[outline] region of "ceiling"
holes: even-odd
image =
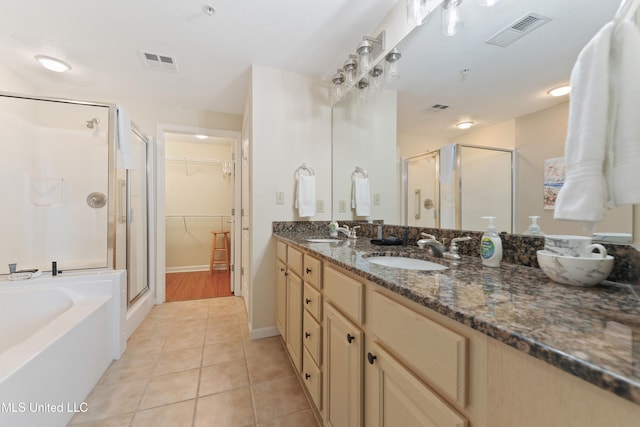
[[[41,95],[109,102],[129,100],[236,114],[243,114],[249,80],[251,64],[324,77],[330,76],[354,50],[362,36],[371,32],[398,0],[355,1],[343,0],[124,0],[98,1],[75,0],[19,0],[5,3],[0,19],[0,54],[2,64],[27,80]],[[439,10],[402,42],[401,80],[387,87],[398,90],[398,127],[402,133],[452,138],[462,133],[452,125],[463,120],[472,120],[480,127],[539,110],[566,100],[547,97],[546,90],[567,80],[579,51],[606,21],[612,18],[619,3],[615,0],[503,0],[492,8],[479,7],[475,0],[464,0],[460,8],[466,26],[460,34],[449,38],[441,35]],[[507,47],[488,46],[484,41],[531,11],[550,17],[551,21]],[[175,57],[178,72],[160,71],[144,67],[140,50],[146,50]],[[38,54],[58,57],[72,65],[72,71],[62,74],[49,72],[40,67],[33,58]],[[446,111],[435,113],[426,111],[433,104],[451,105]],[[216,13],[211,16],[203,12],[204,5],[214,6]],[[464,80],[459,72],[464,69],[469,70]]]
[[[41,95],[109,102],[132,100],[236,114],[243,114],[249,80],[249,71],[252,64],[318,76],[326,75],[335,70],[356,47],[361,38],[372,31],[398,0],[353,1],[343,0],[116,0],[105,1],[73,0],[57,1],[45,0],[6,0],[0,15],[0,56],[2,64],[27,80]],[[140,49],[176,57],[178,72],[169,72],[146,68],[141,59]],[[40,67],[33,58],[37,54],[57,57],[72,65],[72,71],[63,74],[53,73]],[[203,12],[204,5],[214,6],[216,12],[212,17]]]

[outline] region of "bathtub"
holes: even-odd
[[[103,270],[83,273],[66,273],[56,277],[42,277],[25,281],[0,281],[0,426],[65,426],[74,414],[88,409],[84,400],[113,360],[121,356],[126,346],[125,318],[126,314],[126,276],[124,271]]]

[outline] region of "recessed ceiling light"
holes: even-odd
[[[63,61],[56,58],[41,55],[37,55],[35,58],[43,67],[51,71],[58,72],[65,72],[71,69],[71,66]]]
[[[203,140],[208,138],[208,136],[207,135],[197,134],[198,135],[193,135],[198,139]]]
[[[546,92],[551,96],[556,97],[557,97],[566,95],[570,93],[570,85],[566,84],[568,85],[564,85],[553,88]]]
[[[462,130],[467,129],[473,126],[474,124],[474,122],[468,121],[464,121],[466,122],[461,122],[456,124],[455,126],[460,129]]]

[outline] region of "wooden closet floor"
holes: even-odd
[[[234,294],[230,291],[230,273],[226,271],[215,271],[211,274],[208,270],[207,271],[191,272],[166,273],[166,302],[181,301],[208,298],[230,296]]]

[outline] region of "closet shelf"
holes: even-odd
[[[220,229],[224,228],[223,227],[222,222],[223,218],[229,218],[229,224],[231,221],[232,216],[227,214],[214,214],[206,215],[188,214],[183,215],[165,215],[165,219],[182,219],[184,227],[185,232],[188,232],[187,225],[187,219],[216,219],[216,218],[220,219]]]

